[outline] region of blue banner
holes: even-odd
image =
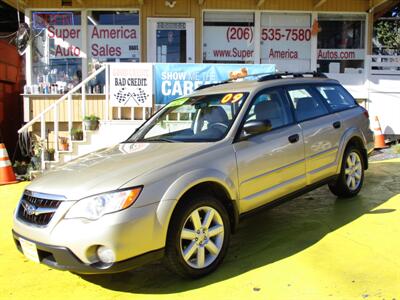
[[[172,64],[166,64],[160,63],[154,64],[155,98],[155,104],[167,104],[172,100],[191,93],[198,87],[205,84],[213,83],[223,81],[229,79],[233,79],[247,75],[266,74],[264,75],[275,73],[275,65],[271,64],[184,64],[180,63]]]

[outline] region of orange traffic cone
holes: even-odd
[[[384,136],[382,132],[378,116],[375,116],[374,125],[374,148],[377,149],[387,148],[389,146],[386,146]]]
[[[0,185],[8,184],[17,182],[14,172],[13,168],[9,159],[7,151],[4,144],[2,142],[0,145]]]

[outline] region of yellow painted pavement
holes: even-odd
[[[331,195],[326,186],[276,208],[259,213],[246,219],[241,223],[238,233],[233,236],[227,258],[215,274],[199,280],[183,280],[165,270],[159,262],[125,273],[110,275],[82,276],[50,269],[46,266],[27,261],[16,249],[11,236],[12,214],[25,183],[0,187],[0,299],[166,299],[338,299],[373,299],[400,300],[400,159],[387,162],[374,162],[367,171],[365,185],[360,195],[352,199],[340,200]],[[135,242],[140,242],[140,237],[132,237]]]

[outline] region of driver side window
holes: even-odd
[[[282,92],[278,89],[269,89],[259,93],[254,99],[246,117],[245,116],[246,123],[252,121],[258,121],[269,122],[271,126],[271,130],[279,128],[293,123],[293,117],[290,108],[289,104],[286,99],[282,97]]]

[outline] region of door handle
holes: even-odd
[[[337,121],[332,124],[335,129],[337,129],[341,127],[341,122],[339,121]]]
[[[289,135],[288,139],[290,143],[295,143],[299,141],[299,134],[295,134],[290,136]]]

